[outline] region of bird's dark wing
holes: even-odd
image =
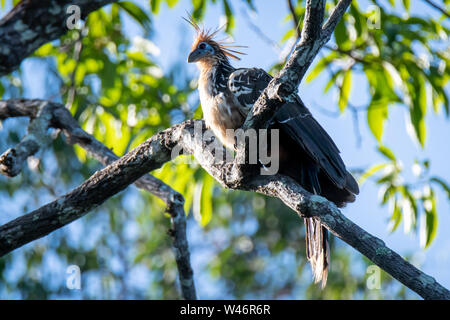
[[[306,152],[312,159],[327,175],[336,186],[341,189],[345,188],[347,183],[347,171],[341,158],[339,150],[331,138],[327,133],[313,117],[309,110],[305,106],[298,96],[297,103],[293,103],[289,102],[282,106],[275,116],[275,120],[280,124],[282,129],[286,131]]]
[[[297,143],[326,174],[335,185],[341,189],[345,188],[354,193],[359,193],[358,186],[356,182],[353,178],[347,171],[343,162],[339,154],[339,150],[329,135],[313,117],[309,111],[298,96],[296,102],[289,102],[282,106],[275,116],[274,120],[278,123],[280,128],[290,135]],[[269,74],[262,69],[254,68],[247,69],[238,69],[230,75],[228,83],[229,90],[233,93],[236,99],[247,112],[253,105],[272,78]]]
[[[265,89],[272,78],[269,74],[262,69],[256,68],[240,68],[235,71],[229,76],[228,87],[235,99],[238,103],[242,113],[245,117],[262,92]]]

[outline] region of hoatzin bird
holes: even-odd
[[[312,193],[323,196],[340,207],[355,200],[355,194],[359,193],[358,184],[346,168],[340,156],[338,148],[327,133],[314,118],[298,96],[296,102],[286,102],[275,115],[272,123],[269,128],[279,129],[279,173],[287,175],[294,179],[304,188]],[[237,129],[242,126],[250,109],[271,80],[271,76],[262,69],[256,68],[242,68],[236,69],[229,63],[229,58],[239,59],[236,55],[242,53],[231,49],[233,45],[213,39],[220,29],[212,32],[201,29],[191,18],[188,22],[197,30],[192,49],[187,60],[190,63],[196,62],[200,70],[198,85],[202,110],[206,124],[226,147],[233,149],[235,141],[226,134],[226,129]],[[322,288],[325,286],[328,274],[329,260],[328,233],[316,218],[305,218],[306,234],[306,253],[312,267],[315,283],[322,281]]]

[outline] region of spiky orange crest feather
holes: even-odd
[[[223,26],[218,28],[213,31],[210,29],[206,29],[202,28],[196,23],[191,15],[187,15],[190,17],[188,19],[183,17],[183,19],[193,26],[197,33],[194,39],[192,46],[192,50],[196,49],[200,42],[205,42],[217,48],[223,52],[227,56],[240,61],[240,58],[234,54],[240,54],[245,55],[245,53],[231,49],[229,48],[234,48],[238,47],[245,48],[248,46],[235,45],[229,42],[223,40],[219,41],[213,38],[225,27]]]

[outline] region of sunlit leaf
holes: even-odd
[[[235,26],[234,16],[230,5],[227,0],[223,0],[224,9],[227,20],[227,23],[225,31],[228,33],[232,32]]]
[[[404,8],[405,8],[408,13],[410,9],[410,0],[402,0]]]
[[[349,68],[344,74],[341,87],[338,104],[341,113],[344,112],[345,108],[347,107],[348,99],[350,94],[351,86],[351,71]]]
[[[213,201],[212,196],[214,184],[214,180],[209,174],[205,174],[203,180],[203,182],[201,194],[201,218],[200,223],[202,226],[206,226],[210,221],[212,217],[212,210],[213,212],[212,201]]]
[[[132,2],[128,1],[121,1],[116,3],[123,9],[135,20],[147,31],[150,31],[151,27],[151,22],[150,18],[144,10],[137,5]],[[153,3],[155,1],[152,1],[152,5]]]
[[[161,0],[150,0],[150,5],[152,12],[152,13],[157,14],[158,14],[160,6]]]
[[[410,116],[411,122],[414,128],[416,135],[421,146],[424,147],[426,135],[425,118],[427,107],[426,89],[424,80],[422,76],[417,76],[417,83],[415,87],[415,95],[414,93],[412,108],[410,112]]]
[[[385,163],[380,164],[374,165],[364,172],[364,173],[359,179],[358,178],[359,184],[363,184],[367,178],[368,178],[374,174],[381,169],[383,169],[387,164]]]
[[[433,191],[428,199],[424,199],[423,203],[425,214],[425,218],[424,220],[425,226],[421,226],[423,227],[421,235],[421,242],[424,248],[427,248],[432,242],[436,236],[437,232],[438,221],[436,207],[436,201]]]
[[[166,0],[167,4],[168,4],[169,8],[173,8],[178,2],[178,0]]]
[[[379,143],[381,140],[383,135],[384,125],[386,120],[388,116],[388,107],[386,102],[382,100],[372,101],[368,108],[367,113],[367,120],[371,131]]]
[[[390,220],[390,232],[394,232],[398,227],[400,224],[402,220],[402,216],[400,208],[398,205],[398,203],[396,199],[394,202],[394,206],[393,213]]]
[[[385,156],[389,159],[395,161],[396,159],[394,153],[388,147],[381,145],[378,148],[379,151]]]
[[[430,181],[437,183],[447,194],[448,199],[450,199],[450,186],[442,179],[438,177],[435,176],[431,178]]]

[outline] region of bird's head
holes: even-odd
[[[244,47],[221,41],[214,40],[214,38],[222,28],[219,28],[214,31],[202,29],[198,25],[190,16],[189,19],[184,19],[193,26],[197,33],[194,39],[191,51],[187,60],[188,63],[199,62],[213,63],[222,60],[228,60],[228,56],[239,61],[241,59],[235,54],[245,54],[243,53],[229,48],[235,47]]]

